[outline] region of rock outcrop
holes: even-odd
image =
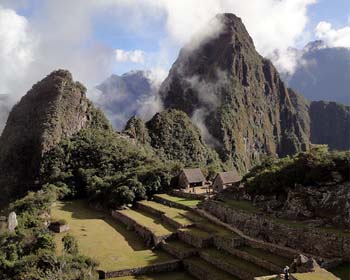
[[[309,141],[305,121],[300,119],[293,102],[291,95],[296,96],[283,83],[277,71],[270,61],[260,56],[255,49],[253,41],[242,23],[241,19],[232,14],[219,14],[207,29],[217,28],[218,31],[204,38],[198,35],[193,41],[182,49],[167,78],[161,86],[160,95],[164,103],[165,108],[174,108],[184,111],[194,120],[205,128],[203,135],[206,141],[218,151],[223,160],[232,160],[240,171],[247,170],[260,161],[262,156],[266,154],[284,156],[308,149]]]
[[[10,197],[16,197],[21,195],[26,191],[34,188],[35,181],[39,173],[41,161],[44,154],[57,144],[62,138],[69,137],[73,135],[83,128],[90,126],[102,126],[108,128],[109,124],[99,111],[95,109],[91,102],[85,97],[86,88],[78,82],[73,81],[72,76],[68,71],[62,70],[58,70],[53,72],[41,81],[34,85],[30,91],[14,106],[8,118],[7,123],[0,138],[0,187],[2,194],[0,200],[5,200]]]
[[[142,144],[149,144],[156,152],[160,157],[169,160],[179,161],[188,166],[195,164],[199,164],[206,165],[219,160],[217,154],[212,150],[206,146],[202,139],[199,129],[193,124],[188,116],[183,112],[175,110],[168,110],[158,113],[149,121],[145,123],[141,120],[134,117],[129,120],[124,131],[124,133],[135,139]]]
[[[335,150],[350,150],[350,106],[347,106],[333,102],[316,101],[311,103],[309,107],[310,117],[310,124],[311,142],[314,144],[328,144],[329,148]]]

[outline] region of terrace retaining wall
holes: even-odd
[[[126,225],[128,229],[132,229],[133,230],[147,242],[145,243],[149,246],[153,246],[152,245],[156,246],[161,242],[171,237],[173,234],[164,235],[160,236],[155,235],[151,230],[144,226],[139,224],[135,221],[129,217],[118,211],[112,211],[112,216],[119,221]]]
[[[262,242],[250,240],[247,241],[250,246],[256,246],[287,257],[291,257],[291,255],[296,252],[301,253],[300,251],[325,258],[341,258],[348,261],[350,257],[350,235],[341,235],[330,232],[325,232],[315,229],[300,227],[293,227],[282,223],[274,222],[271,218],[235,209],[225,205],[223,203],[211,200],[203,202],[203,208],[222,221],[232,225],[248,236],[260,239],[264,241],[296,249],[294,253],[293,251]]]
[[[184,259],[193,256],[198,255],[198,251],[196,249],[190,250],[182,250],[173,246],[172,246],[165,242],[162,242],[161,244],[161,248],[168,253],[173,256],[179,259]]]
[[[182,241],[197,248],[207,248],[213,245],[213,238],[211,237],[207,238],[203,238],[190,233],[190,232],[182,230],[179,230],[178,233],[178,239]]]
[[[101,279],[106,279],[110,278],[127,276],[134,275],[143,275],[153,273],[167,272],[171,272],[177,270],[181,268],[182,264],[180,260],[172,260],[170,261],[164,262],[147,266],[121,270],[117,271],[111,271],[107,272],[103,271],[98,271],[100,280]]]
[[[200,194],[190,193],[184,192],[180,190],[172,190],[171,192],[170,190],[170,195],[176,196],[179,197],[191,199],[198,200],[204,200],[205,198],[205,196]]]
[[[250,280],[254,278],[254,276],[251,272],[244,270],[242,270],[233,265],[229,263],[216,258],[205,252],[200,252],[200,257],[208,262],[221,269],[233,275],[234,275],[243,280]]]

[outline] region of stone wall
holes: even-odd
[[[185,198],[199,200],[204,200],[205,196],[201,194],[189,193],[179,190],[175,190],[175,189],[171,191],[170,194],[174,196]]]
[[[160,242],[169,238],[174,234],[158,236],[153,233],[150,229],[139,224],[135,221],[129,217],[120,212],[116,211],[112,211],[112,216],[119,221],[126,225],[129,230],[134,230],[138,235],[144,239],[147,245],[152,246],[152,245],[157,246]]]
[[[214,236],[213,241],[214,241],[214,245],[217,249],[229,251],[228,250],[236,248],[245,244],[245,242],[241,237],[233,236],[235,235],[231,236]]]
[[[264,241],[283,246],[292,248],[299,252],[309,253],[316,256],[320,256],[326,258],[341,258],[347,261],[350,257],[350,234],[341,234],[309,228],[292,226],[282,223],[276,222],[270,218],[260,214],[249,213],[231,208],[220,202],[216,201],[207,201],[203,203],[203,208],[224,222],[232,225],[247,235]],[[288,255],[288,250],[276,247],[272,247],[267,245],[265,249],[272,250],[279,254]],[[247,244],[257,246],[258,242],[250,241],[253,244]],[[265,246],[261,242],[259,246]]]
[[[179,230],[178,233],[178,239],[182,241],[197,248],[207,248],[213,245],[213,239],[212,237],[206,238],[202,237],[192,234],[188,231],[183,230]]]
[[[174,271],[181,268],[182,264],[180,260],[172,260],[170,261],[164,262],[147,266],[128,269],[121,270],[117,271],[113,271],[107,272],[103,271],[99,271],[99,278],[102,279],[106,279],[116,277],[120,277],[134,275],[143,275],[152,273],[169,272]]]
[[[161,248],[168,253],[173,256],[179,259],[184,259],[193,256],[198,255],[198,250],[194,249],[193,250],[189,249],[187,250],[183,250],[174,246],[172,246],[165,242],[162,242],[161,244]]]

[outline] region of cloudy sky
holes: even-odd
[[[26,92],[32,84],[53,70],[59,68],[69,69],[76,79],[91,87],[100,82],[113,73],[121,74],[133,69],[152,69],[160,78],[164,77],[177,56],[180,48],[199,29],[218,12],[231,12],[242,18],[260,53],[272,59],[280,71],[292,71],[295,64],[293,53],[289,51],[290,47],[302,48],[310,40],[321,39],[331,46],[350,47],[350,0],[132,0],[0,0],[0,94],[9,94],[14,98],[18,98]]]

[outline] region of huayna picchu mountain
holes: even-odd
[[[259,55],[255,49],[254,44],[240,18],[232,14],[220,14],[211,22],[212,28],[220,26],[220,31],[200,41],[199,36],[195,36],[196,47],[191,42],[182,49],[168,76],[160,88],[160,95],[164,103],[165,108],[173,108],[182,110],[194,119],[199,120],[204,123],[210,134],[210,138],[214,138],[213,145],[224,160],[232,160],[240,170],[247,170],[260,160],[264,154],[283,156],[308,149],[309,143],[309,136],[304,123],[293,104],[290,92],[282,81],[277,71],[270,61]]]
[[[71,136],[83,128],[91,126],[101,126],[110,127],[108,122],[102,114],[94,108],[93,104],[85,96],[86,89],[81,83],[73,81],[72,76],[68,71],[62,70],[58,70],[53,72],[41,81],[35,84],[32,88],[13,108],[9,115],[6,125],[0,138],[0,187],[2,194],[0,198],[4,200],[10,197],[22,195],[26,191],[33,188],[37,177],[39,173],[41,161],[44,154],[57,144],[62,138]]]

